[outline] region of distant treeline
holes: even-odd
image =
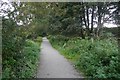
[[[109,28],[105,27],[104,26],[103,31],[111,33],[114,35],[115,35],[115,38],[118,34],[118,27],[113,27]]]

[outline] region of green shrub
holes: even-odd
[[[53,46],[54,47],[60,51],[64,56],[72,61],[73,61],[76,66],[80,71],[84,72],[84,73],[87,77],[98,78],[120,78],[120,63],[119,63],[120,61],[119,54],[117,46],[117,40],[116,40],[113,38],[98,40],[93,40],[92,42],[92,40],[76,38],[71,38],[71,39],[69,38],[66,42],[65,40],[65,36],[64,39],[61,39],[62,37],[58,37],[54,36],[53,38],[52,35],[49,39]],[[57,38],[61,38],[59,39]]]
[[[36,43],[30,40],[26,40],[25,45],[21,53],[21,56],[19,56],[19,60],[16,60],[12,58],[10,58],[8,62],[7,60],[3,62],[5,63],[3,64],[6,64],[5,69],[3,71],[3,78],[14,78],[12,77],[17,78],[30,78],[35,77],[35,74],[37,70],[36,71],[37,67],[37,63],[39,59],[39,45]]]
[[[38,44],[30,40],[27,40],[23,51],[24,55],[24,58],[21,60],[24,62],[22,66],[21,64],[21,68],[22,68],[19,76],[23,78],[26,78],[35,77],[35,74],[37,70],[37,63],[39,59],[39,50],[40,52],[39,45]]]
[[[3,19],[2,26],[3,24],[2,31],[2,73],[3,71],[2,76],[5,77],[16,77],[15,74],[16,76],[16,72],[18,72],[16,68],[15,67],[19,66],[17,65],[19,60],[22,56],[22,52],[21,54],[24,45],[25,43],[25,36],[27,35],[22,35],[21,30],[21,28],[17,27],[16,26],[16,25],[13,20],[9,20]]]
[[[38,59],[39,53],[39,44],[34,42],[30,40],[26,40],[29,35],[30,32],[29,31],[26,27],[18,27],[18,26],[13,20],[9,19],[2,19],[2,26],[3,24],[2,31],[2,77],[5,78],[30,78],[36,76],[34,75],[36,67],[36,63]],[[39,43],[41,42],[41,38],[39,38]]]
[[[96,41],[93,43],[90,44],[92,45],[86,46],[88,47],[86,48],[90,50],[86,50],[85,51],[84,53],[80,53],[80,57],[79,62],[80,67],[87,73],[85,74],[92,77],[103,78],[112,78],[110,77],[114,78],[113,77],[115,78],[120,77],[119,75],[120,75],[118,68],[119,64],[118,62],[119,62],[118,52],[117,45],[111,43],[111,41],[107,40],[102,40],[100,41]],[[83,49],[85,48],[80,48],[80,50]]]
[[[36,37],[38,38],[34,39],[34,41],[40,44],[41,44],[42,40],[42,37]]]

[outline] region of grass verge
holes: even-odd
[[[94,41],[86,39],[74,38],[70,38],[62,36],[50,36],[48,37],[54,48],[55,48],[68,59],[72,61],[78,70],[83,72],[85,76],[93,78],[120,78],[120,60],[119,55],[117,42],[116,40],[112,38],[99,40],[94,40]]]

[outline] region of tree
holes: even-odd
[[[115,21],[115,22],[118,26],[118,37],[117,35],[118,39],[118,45],[120,49],[120,2],[115,2],[117,3],[112,3],[113,7],[114,5],[115,11],[113,13],[113,15],[112,15]]]

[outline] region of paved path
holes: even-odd
[[[41,45],[40,61],[38,70],[37,74],[37,78],[81,78],[81,76],[79,74],[74,68],[71,64],[71,63],[66,60],[68,59],[66,59],[61,55],[58,53],[58,51],[53,48],[49,42],[47,38],[45,38],[44,36],[43,41]]]

